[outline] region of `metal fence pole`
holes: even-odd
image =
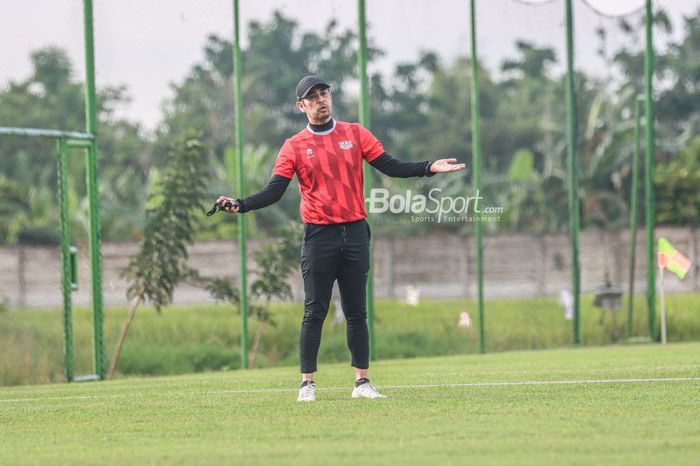
[[[67,184],[67,150],[64,137],[57,140],[58,153],[57,164],[58,186],[59,221],[60,252],[61,258],[61,271],[63,306],[64,336],[64,354],[66,378],[69,383],[74,380],[74,340],[72,316],[72,302],[70,278],[70,257],[69,250],[70,244]]]
[[[627,338],[631,338],[633,329],[633,310],[635,283],[636,252],[637,238],[638,214],[638,187],[640,148],[641,118],[641,101],[639,97],[635,97],[634,106],[634,117],[635,121],[634,136],[634,149],[632,163],[631,197],[630,216],[630,232],[631,236],[630,247],[630,259],[628,289],[627,316]]]
[[[658,340],[658,332],[656,318],[656,305],[655,276],[656,258],[654,253],[655,231],[655,201],[653,180],[655,163],[654,162],[655,148],[654,127],[653,82],[654,54],[652,36],[653,17],[652,0],[646,0],[646,38],[645,61],[645,121],[646,139],[645,162],[645,193],[647,264],[647,296],[648,320],[650,337],[654,340]]]
[[[567,79],[566,92],[567,114],[567,136],[569,223],[571,256],[571,273],[574,314],[573,319],[573,341],[576,345],[581,343],[580,286],[579,241],[580,217],[580,210],[578,194],[579,190],[579,163],[577,145],[577,131],[574,66],[573,29],[573,9],[571,0],[566,0],[566,32],[567,54]]]
[[[95,76],[93,9],[92,0],[84,0],[84,31],[86,74],[86,132],[94,136],[91,146],[87,152],[87,171],[86,176],[89,204],[90,246],[91,269],[92,275],[92,287],[94,346],[94,366],[95,374],[101,379],[105,379],[106,371],[103,331],[102,271],[100,220],[99,205],[99,175],[97,135],[98,129]]]
[[[470,82],[471,96],[472,150],[472,181],[473,187],[478,193],[481,187],[480,174],[481,164],[480,119],[479,87],[476,30],[476,0],[470,0],[471,49],[471,78]],[[483,269],[482,228],[481,222],[475,222],[475,241],[477,264],[477,290],[479,322],[479,349],[481,353],[485,352],[484,294]]]
[[[234,14],[233,66],[234,76],[235,150],[238,163],[238,194],[243,195],[245,191],[245,183],[243,153],[242,89],[241,88],[241,62],[239,12],[239,0],[234,0],[233,4]],[[246,224],[244,215],[238,215],[238,237],[240,260],[240,300],[241,322],[241,362],[243,368],[249,368],[248,359],[248,313],[247,290],[247,259]]]
[[[365,0],[358,0],[358,19],[359,39],[358,62],[358,71],[360,82],[359,117],[359,121],[362,126],[369,129],[371,122],[371,115],[369,101],[369,94],[367,70],[367,50],[366,27]],[[374,302],[373,257],[374,241],[370,239],[370,267],[367,278],[366,293],[367,320],[368,324],[369,334],[370,360],[375,360]],[[363,168],[364,186],[365,197],[370,195],[372,185],[371,180],[371,170],[366,163]],[[372,226],[370,214],[368,213],[366,220]]]

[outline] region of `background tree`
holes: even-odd
[[[97,101],[100,124],[100,171],[101,183],[103,208],[102,220],[108,225],[103,230],[103,239],[119,239],[130,236],[141,228],[144,196],[139,198],[132,195],[146,181],[148,170],[148,144],[141,135],[140,125],[115,118],[115,111],[129,99],[124,86],[100,88]],[[56,47],[45,47],[31,53],[32,71],[27,79],[11,83],[0,93],[0,122],[5,126],[74,130],[85,128],[83,84],[73,78],[73,67],[66,52]],[[55,197],[57,183],[55,142],[36,138],[4,137],[0,139],[0,172],[6,179],[13,180],[26,187],[30,208],[26,212],[26,220],[19,235],[19,242],[57,242],[56,222],[58,218]],[[76,236],[86,236],[87,232],[82,227],[86,222],[87,210],[79,210],[80,200],[86,196],[84,158],[70,156],[69,161],[69,188],[74,199],[71,219]],[[108,226],[121,221],[124,227],[113,229]],[[112,181],[117,179],[121,189],[113,189]]]
[[[287,281],[288,277],[297,267],[299,255],[299,246],[303,233],[301,223],[294,222],[282,231],[282,235],[276,240],[264,243],[260,250],[255,251],[251,254],[256,264],[256,278],[251,285],[251,297],[260,301],[253,306],[250,312],[257,318],[257,325],[249,357],[249,367],[254,368],[265,325],[275,325],[270,307],[272,299],[289,300],[293,297],[291,288]]]
[[[146,211],[146,223],[139,253],[131,259],[124,273],[129,283],[127,291],[131,304],[127,317],[122,326],[109,367],[109,376],[113,375],[130,325],[140,304],[146,300],[154,305],[157,312],[172,302],[173,293],[177,284],[184,280],[198,278],[198,273],[187,265],[187,247],[194,241],[196,228],[202,216],[202,204],[209,169],[201,163],[206,149],[195,135],[190,135],[171,151],[169,162],[164,168],[162,182],[156,186],[151,198],[154,206]]]
[[[289,276],[298,264],[298,258],[299,244],[303,234],[303,229],[301,223],[293,222],[283,229],[281,235],[277,238],[264,243],[260,249],[251,253],[256,263],[255,271],[256,275],[250,286],[250,294],[254,301],[248,303],[248,315],[256,319],[257,323],[255,333],[248,357],[248,364],[249,368],[255,368],[265,326],[276,326],[270,306],[273,299],[288,300],[292,297],[291,288],[287,281]],[[198,277],[197,281],[207,289],[215,300],[232,304],[240,311],[240,296],[239,292],[230,279],[225,277],[207,278]]]
[[[662,224],[691,225],[695,226],[700,225],[700,178],[700,137],[695,137],[681,152],[677,157],[669,161],[658,164],[655,176],[655,187],[657,207],[657,221]]]
[[[515,53],[502,61],[499,71],[479,67],[484,193],[514,213],[503,223],[489,227],[503,230],[560,230],[566,227],[566,209],[560,210],[560,196],[566,174],[564,83],[555,51],[521,40],[516,42]],[[200,131],[203,143],[210,147],[201,163],[213,168],[207,185],[211,196],[231,190],[234,184],[232,48],[230,41],[211,34],[202,51],[202,56],[182,82],[172,84],[172,95],[164,102],[162,120],[150,140],[138,124],[118,119],[119,109],[130,101],[125,86],[99,89],[101,196],[104,240],[139,239],[142,234],[147,195],[167,158],[172,142],[184,139],[191,128]],[[356,85],[356,38],[352,30],[344,30],[331,20],[321,32],[307,32],[294,20],[277,11],[268,20],[251,22],[243,54],[243,85],[245,122],[247,194],[266,184],[282,141],[307,123],[294,106],[293,90],[299,77],[312,72],[326,76],[333,86],[337,117],[356,120],[357,96],[349,90]],[[370,84],[374,131],[392,155],[409,160],[424,160],[447,155],[471,161],[469,57],[460,57],[448,63],[435,52],[423,51],[413,60],[397,65],[392,73],[372,75]],[[585,191],[584,225],[599,225],[602,211],[608,217],[620,215],[620,202],[629,200],[632,98],[630,88],[639,93],[643,88],[642,23],[619,22],[626,39],[613,49],[607,42],[606,31],[599,32],[600,52],[611,72],[608,79],[577,73],[578,132],[582,159],[582,185]],[[678,39],[665,35],[673,29],[667,15],[660,9],[655,16],[656,34],[669,40],[668,47],[656,50],[657,98],[657,163],[672,162],[700,130],[699,72],[700,13],[685,18]],[[83,85],[73,77],[73,66],[63,50],[49,47],[32,52],[32,70],[26,79],[8,84],[0,93],[0,123],[10,126],[80,129],[84,126]],[[16,241],[55,241],[55,148],[52,142],[22,138],[1,138],[0,143],[0,174],[23,187],[29,208],[11,207]],[[298,219],[298,190],[293,185],[279,204],[250,217],[251,235],[280,230],[291,219]],[[417,192],[435,187],[464,196],[472,176],[467,170],[454,176],[405,181],[376,175],[372,185]],[[83,236],[87,215],[82,158],[70,157],[70,182],[73,231]],[[221,215],[196,233],[201,238],[231,237],[237,222]],[[532,176],[511,183],[509,172],[519,152],[532,155]],[[377,218],[379,228],[395,232],[405,230],[399,218]],[[446,225],[442,228],[468,232],[469,226]],[[371,46],[370,62],[383,52]],[[547,209],[547,200],[556,199],[554,213]],[[435,227],[414,226],[416,235]]]

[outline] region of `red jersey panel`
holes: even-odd
[[[286,140],[279,153],[272,173],[291,179],[295,173],[298,179],[301,198],[300,212],[304,223],[321,224],[331,224],[351,222],[363,219],[367,217],[363,188],[363,159],[370,163],[384,152],[383,146],[372,133],[359,124],[336,121],[333,129],[320,133],[314,133],[308,127]]]

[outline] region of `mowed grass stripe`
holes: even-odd
[[[523,351],[487,354],[376,361],[372,363],[371,377],[375,385],[383,387],[413,385],[474,384],[479,383],[557,381],[582,380],[581,373],[587,374],[586,379],[602,380],[695,377],[700,376],[700,343],[679,343],[664,347],[659,345],[611,346],[551,350]],[[0,387],[0,399],[13,398],[76,396],[93,396],[111,393],[134,392],[144,393],[156,388],[159,393],[188,389],[199,390],[297,390],[299,378],[298,370],[293,367],[278,367],[260,370],[217,372],[189,375],[120,378],[102,382]],[[352,382],[352,373],[347,364],[326,364],[321,366],[316,378],[318,388],[338,386],[343,388]]]
[[[533,381],[495,382],[449,384],[425,384],[403,385],[393,385],[380,387],[384,390],[420,389],[436,388],[437,389],[490,387],[534,385],[563,385],[641,383],[666,382],[686,382],[695,381],[700,382],[700,376],[680,378],[651,378],[639,379],[577,380]],[[0,399],[0,403],[26,402],[60,400],[78,400],[87,399],[129,397],[133,394],[125,395],[112,394],[103,396],[97,395],[50,397],[44,397],[9,399]],[[288,388],[266,389],[238,390],[224,390],[203,392],[204,395],[243,394],[272,393],[279,393],[296,392],[298,388]],[[316,391],[347,391],[349,387],[319,387]],[[190,392],[189,395],[196,395],[200,392]]]
[[[385,400],[351,400],[352,372],[347,364],[321,365],[317,378],[319,389],[317,404],[295,402],[300,375],[294,367],[143,379],[124,379],[95,383],[0,388],[0,400],[27,399],[32,402],[0,402],[0,464],[26,466],[53,464],[88,465],[185,465],[240,464],[251,465],[304,464],[352,465],[473,464],[485,465],[520,464],[546,465],[577,464],[694,465],[700,456],[700,344],[607,347],[384,361],[373,364],[372,380],[390,396]]]

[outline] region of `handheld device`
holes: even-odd
[[[207,212],[207,216],[211,216],[217,212],[220,211],[228,209],[238,205],[235,201],[227,201],[229,200],[222,202],[216,202],[212,208],[212,209]]]

